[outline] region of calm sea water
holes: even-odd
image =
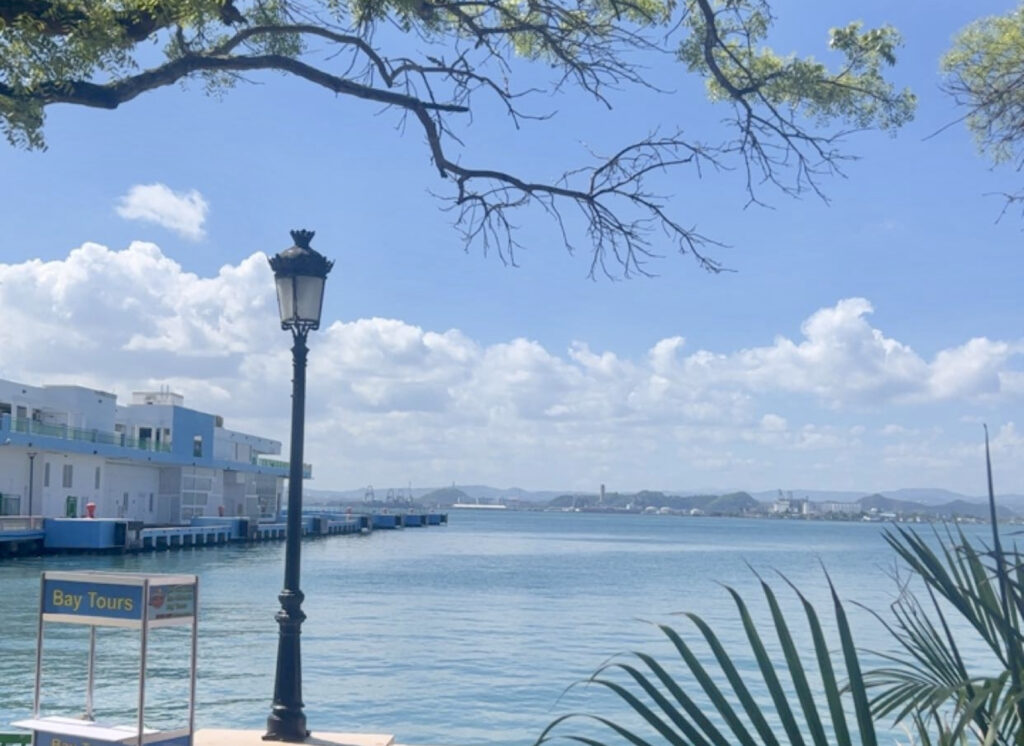
[[[311,729],[395,733],[402,743],[527,745],[558,714],[579,708],[609,713],[609,699],[585,688],[564,691],[613,655],[636,648],[668,655],[666,642],[648,621],[670,622],[683,631],[688,623],[675,612],[699,612],[727,642],[742,638],[734,607],[721,583],[732,585],[757,601],[757,581],[749,566],[769,576],[781,571],[827,612],[825,567],[843,596],[882,611],[893,600],[892,557],[877,524],[574,514],[453,511],[449,526],[311,541],[303,545],[303,589],[306,593],[303,655],[306,711]],[[262,728],[269,708],[278,631],[273,617],[282,580],[283,543],[109,557],[77,556],[0,562],[0,721],[26,716],[31,708],[39,573],[46,568],[198,573],[201,581],[199,726]],[[81,629],[47,625],[44,708],[65,714],[82,711],[87,634]],[[156,631],[151,656],[148,720],[158,726],[174,725],[187,690],[183,683],[188,644],[181,630]],[[133,710],[138,638],[122,631],[100,630],[97,715],[115,718]],[[887,648],[884,632],[865,612],[851,612],[858,644],[866,648]]]

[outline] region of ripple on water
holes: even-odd
[[[743,631],[722,582],[754,598],[759,590],[746,561],[768,575],[782,571],[817,603],[829,602],[821,562],[828,568],[842,595],[882,610],[895,592],[886,572],[891,555],[874,524],[502,512],[452,513],[451,525],[305,543],[303,550],[303,589],[306,593],[303,658],[306,711],[311,727],[398,733],[403,742],[526,746],[556,714],[582,707],[603,708],[592,687],[568,688],[613,655],[638,648],[671,658],[672,650],[649,621],[669,622],[685,631],[689,625],[674,612],[697,610],[727,643],[742,639]],[[283,570],[283,544],[264,544],[113,557],[58,557],[0,562],[0,613],[6,625],[0,640],[0,711],[15,719],[30,710],[39,573],[45,568],[199,573],[201,580],[199,725],[262,728],[269,707],[277,639],[274,618]],[[137,642],[128,634],[102,630],[98,696],[100,715],[117,715],[134,709],[132,683],[138,671]],[[158,727],[175,723],[187,678],[179,652],[188,652],[179,634],[153,636],[149,721]],[[47,701],[56,711],[79,712],[83,702],[84,651],[81,630],[53,629],[46,646],[47,681],[65,682]],[[867,614],[849,610],[862,647],[884,647],[884,634]],[[756,663],[741,657],[742,670],[754,674]],[[755,618],[763,620],[767,613],[754,603]],[[794,599],[781,593],[789,609]]]

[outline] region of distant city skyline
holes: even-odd
[[[238,428],[288,442],[290,338],[280,330],[266,256],[287,247],[293,227],[317,230],[313,245],[337,263],[327,283],[323,328],[311,336],[306,460],[313,464],[317,489],[345,489],[358,485],[479,483],[582,491],[602,483],[621,491],[719,484],[752,491],[799,483],[839,491],[935,486],[974,496],[985,493],[982,422],[991,428],[996,492],[1024,493],[1024,264],[1020,215],[1000,214],[999,192],[1016,190],[1019,172],[990,168],[957,120],[962,114],[939,88],[938,60],[956,31],[980,15],[1007,11],[1014,3],[942,4],[928,8],[866,0],[854,9],[787,1],[772,5],[779,18],[773,46],[827,58],[827,29],[860,18],[869,26],[890,21],[906,38],[891,78],[919,94],[919,116],[897,135],[851,133],[846,176],[823,184],[831,203],[769,195],[770,209],[746,205],[741,172],[712,172],[662,183],[680,214],[725,245],[714,253],[736,273],[707,275],[663,245],[651,279],[589,282],[586,246],[570,257],[544,215],[522,214],[518,269],[464,248],[430,191],[438,182],[418,135],[395,132],[396,117],[281,78],[237,87],[220,100],[168,87],[110,112],[63,107],[48,112],[46,153],[1,147],[0,378],[38,384],[75,382],[127,396],[167,384],[195,408],[224,415]],[[485,110],[462,134],[481,162],[509,163],[543,176],[643,129],[682,123],[696,139],[715,134],[723,111],[700,100],[703,85],[668,58],[651,73],[668,88],[694,86],[685,112],[671,111],[651,92],[611,92],[611,113],[565,90],[552,99],[554,122],[526,122],[518,134],[502,112]]]

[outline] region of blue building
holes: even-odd
[[[87,503],[94,503],[96,518],[124,518],[152,525],[188,523],[194,516],[244,516],[255,519],[277,515],[288,465],[280,459],[281,442],[224,428],[222,417],[184,407],[184,397],[168,390],[134,393],[131,404],[118,405],[116,395],[80,386],[57,385],[36,387],[0,379],[0,516],[84,517]]]

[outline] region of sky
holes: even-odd
[[[1010,2],[778,3],[772,47],[828,59],[827,29],[855,20],[896,25],[906,42],[891,78],[920,97],[916,119],[897,134],[855,132],[843,147],[858,158],[823,185],[830,201],[761,191],[767,207],[749,206],[737,171],[675,172],[659,181],[674,216],[725,244],[713,254],[734,272],[709,275],[665,245],[650,278],[591,280],[585,241],[570,254],[547,216],[535,211],[516,216],[522,249],[515,268],[474,246],[466,250],[436,194],[444,190],[418,131],[401,128],[397,114],[275,75],[262,76],[219,97],[206,97],[199,82],[149,93],[112,112],[57,106],[47,113],[45,153],[0,146],[0,377],[32,384],[79,383],[119,394],[168,385],[191,407],[224,415],[228,427],[288,441],[291,339],[279,329],[267,256],[289,247],[291,228],[315,229],[314,246],[337,263],[328,280],[322,328],[311,336],[306,446],[316,489],[463,484],[570,490],[824,489],[868,491],[937,486],[978,496],[985,491],[982,422],[991,429],[997,492],[1024,493],[1024,219],[1001,215],[999,192],[1019,189],[1019,174],[980,158],[951,101],[940,89],[939,59],[957,30],[974,18],[1014,8]],[[547,178],[660,127],[681,127],[699,140],[720,137],[725,110],[706,101],[701,82],[668,57],[647,61],[651,78],[666,92],[613,90],[611,111],[568,89],[530,102],[555,117],[516,128],[500,112],[483,106],[462,129],[464,163],[514,168],[532,178]],[[545,79],[551,71],[518,64],[527,81]]]

